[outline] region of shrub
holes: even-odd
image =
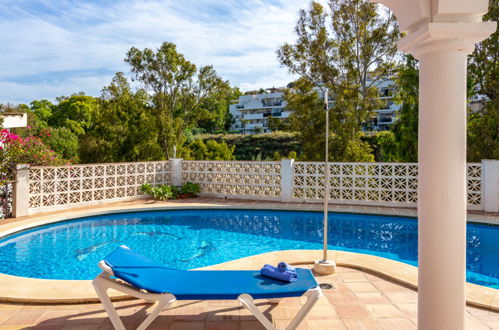
[[[230,147],[224,142],[218,142],[214,140],[209,140],[205,143],[202,139],[195,139],[192,143],[187,146],[186,151],[183,155],[185,159],[204,160],[234,160],[235,158],[233,154],[235,146]]]
[[[252,160],[256,159],[258,154],[262,154],[258,158],[273,160],[275,152],[279,152],[282,156],[288,155],[291,151],[295,151],[299,155],[303,152],[300,144],[296,137],[296,133],[282,132],[273,132],[254,135],[244,135],[240,134],[226,135],[209,135],[207,134],[196,137],[203,140],[206,144],[208,140],[214,140],[218,142],[224,142],[230,147],[235,147],[233,153],[236,160]]]
[[[0,184],[7,180],[12,180],[14,175],[16,164],[29,164],[33,166],[40,166],[61,165],[69,162],[58,157],[56,153],[43,143],[40,137],[30,136],[23,138],[17,135],[11,133],[7,130],[2,130],[0,133],[0,173],[1,175]]]
[[[199,184],[190,182],[187,182],[183,184],[180,189],[180,194],[191,194],[195,195],[201,192],[201,189]]]
[[[202,191],[199,184],[190,182],[186,182],[180,187],[169,185],[163,185],[153,186],[149,183],[145,183],[140,187],[140,191],[145,194],[151,195],[154,199],[161,200],[170,200],[175,199],[181,194],[192,194],[194,195]]]
[[[153,198],[159,200],[167,200],[176,199],[179,193],[179,189],[177,187],[168,185],[159,185],[154,187],[147,183],[145,183],[140,187],[140,191],[143,193],[147,194],[152,195]]]

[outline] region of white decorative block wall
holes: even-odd
[[[73,165],[54,167],[34,167],[30,168],[29,185],[29,210],[44,210],[61,208],[70,205],[78,205],[93,204],[97,202],[126,200],[135,197],[141,196],[139,188],[143,183],[162,184],[171,184],[171,167],[169,161],[154,162],[117,163],[82,165]]]
[[[216,197],[226,197],[252,199],[279,200],[281,191],[280,183],[281,177],[281,166],[280,162],[272,162],[264,161],[260,162],[250,161],[182,161],[182,182],[188,181],[200,184],[203,194]]]

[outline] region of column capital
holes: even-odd
[[[398,49],[404,52],[413,54],[417,58],[428,53],[449,51],[462,52],[466,55],[473,52],[475,44],[485,39],[490,35],[496,31],[496,22],[490,21],[484,22],[430,22],[421,24],[418,29],[398,41]]]

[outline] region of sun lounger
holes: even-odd
[[[119,330],[124,330],[125,328],[114,307],[107,293],[108,289],[113,289],[157,305],[138,328],[140,330],[146,329],[162,310],[169,308],[175,300],[221,300],[238,299],[259,320],[266,329],[276,329],[271,322],[254,304],[254,299],[267,299],[273,301],[286,297],[298,297],[305,295],[308,299],[286,329],[295,329],[305,317],[318,299],[322,296],[322,292],[310,270],[297,268],[298,280],[291,283],[271,279],[260,275],[260,271],[224,271],[212,270],[188,271],[166,268],[123,246],[118,248],[99,263],[99,267],[104,271],[92,281],[97,294],[109,316],[114,327]]]

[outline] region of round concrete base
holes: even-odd
[[[316,273],[320,275],[328,275],[336,273],[336,264],[334,261],[330,260],[318,260],[314,262],[314,264],[313,271]]]

